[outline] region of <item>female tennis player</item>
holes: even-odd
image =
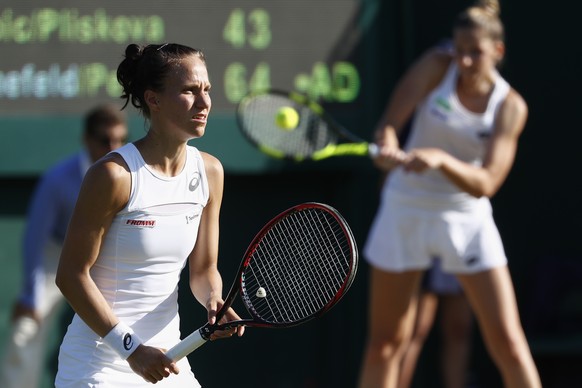
[[[492,216],[490,200],[506,179],[515,158],[517,144],[527,119],[527,106],[523,98],[500,75],[496,69],[504,54],[503,29],[497,0],[482,0],[459,15],[453,27],[453,53],[434,50],[420,58],[399,82],[376,134],[376,141],[382,152],[375,162],[382,170],[400,166],[392,171],[383,188],[381,203],[363,252],[371,266],[369,336],[359,383],[360,388],[396,387],[399,376],[399,369],[413,329],[416,307],[414,302],[423,272],[430,267],[433,257],[440,257],[444,271],[457,274],[478,321],[485,342],[507,388],[527,387],[540,388],[541,382],[521,325],[513,287],[502,242]],[[414,121],[404,153],[397,141],[397,133],[414,113]]]
[[[107,155],[92,166],[85,177],[64,245],[57,274],[57,284],[76,313],[61,345],[55,387],[143,387],[155,383],[163,387],[200,387],[185,357],[175,364],[163,352],[180,341],[177,293],[180,273],[188,261],[190,287],[197,300],[208,310],[208,323],[214,323],[216,312],[222,304],[222,279],[217,269],[219,218],[223,189],[223,167],[216,158],[187,144],[189,140],[203,137],[211,107],[209,78],[204,55],[201,51],[178,44],[150,45],[143,47],[131,43],[126,49],[124,59],[119,65],[117,74],[126,104],[130,102],[150,121],[149,131],[144,137]],[[244,333],[240,328],[216,332],[211,339]],[[238,319],[237,314],[230,308],[224,319]]]

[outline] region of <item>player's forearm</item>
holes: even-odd
[[[374,142],[380,147],[399,148],[399,143],[395,127],[389,124],[385,124],[377,129],[374,135]]]
[[[222,299],[223,285],[222,279],[216,267],[199,273],[191,274],[190,277],[190,287],[194,296],[199,303],[206,307],[209,300],[216,298]]]
[[[57,278],[57,285],[66,299],[73,309],[80,317],[94,332],[103,337],[118,323],[118,319],[113,312],[100,291],[87,273],[73,273],[73,271],[59,271]]]
[[[488,171],[478,166],[475,166],[467,163],[448,155],[443,162],[440,169],[447,178],[454,184],[462,190],[475,197],[492,197],[498,189],[492,180]]]

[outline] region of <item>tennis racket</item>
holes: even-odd
[[[248,94],[237,105],[236,115],[239,128],[247,139],[261,151],[271,157],[298,161],[311,160],[316,161],[336,156],[374,156],[378,153],[376,144],[367,142],[350,132],[335,121],[326,113],[321,105],[300,93],[275,90],[270,90]],[[275,119],[281,108],[293,108],[298,115],[299,121],[288,130],[278,126]]]
[[[216,322],[220,320],[239,294],[251,318],[211,325],[207,323],[170,349],[166,354],[172,361],[177,361],[203,345],[214,331],[241,326],[273,328],[285,328],[295,326],[320,316],[332,308],[349,289],[356,275],[358,260],[357,246],[350,228],[339,212],[328,205],[310,202],[294,206],[275,217],[264,226],[249,245],[233,283],[223,305],[217,313]]]

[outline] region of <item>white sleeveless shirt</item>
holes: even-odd
[[[131,189],[128,203],[115,217],[102,245],[100,253],[91,271],[91,276],[116,316],[131,327],[146,345],[168,349],[180,340],[177,294],[179,277],[196,242],[202,212],[209,198],[209,188],[202,157],[196,148],[188,146],[185,167],[177,176],[171,177],[162,176],[148,166],[134,144],[128,144],[112,152],[120,154],[128,165],[131,175]],[[123,382],[123,386],[149,386],[144,380],[132,371],[126,361],[120,359],[76,314],[61,345],[58,382],[61,378],[65,387],[72,376],[91,376],[89,382],[101,382],[106,386],[119,386],[113,382]],[[190,381],[189,386],[197,386],[185,357],[181,362],[181,374],[163,381],[161,386],[182,386],[173,380]],[[84,360],[83,364],[69,362],[65,360]],[[110,371],[104,373],[104,367]]]
[[[404,148],[407,151],[414,148],[431,147],[442,149],[462,161],[481,166],[488,144],[494,128],[496,113],[510,90],[510,85],[495,71],[495,85],[484,113],[475,113],[468,110],[460,102],[456,92],[458,76],[458,67],[453,61],[439,86],[417,107],[409,138]],[[422,173],[407,173],[399,168],[392,171],[384,187],[384,195],[388,192],[399,197],[404,196],[410,201],[426,205],[433,204],[437,206],[455,204],[465,207],[478,199],[461,190],[448,179],[444,175],[440,170],[429,170]]]
[[[131,326],[143,341],[159,335],[160,322],[169,323],[177,313],[177,286],[180,274],[196,242],[201,214],[209,196],[207,180],[202,159],[195,147],[188,147],[185,167],[177,176],[171,177],[162,176],[146,165],[141,155],[133,144],[129,144],[115,151],[121,155],[128,165],[131,173],[131,193],[126,207],[116,215],[104,241],[99,257],[91,271],[92,277],[119,319]]]

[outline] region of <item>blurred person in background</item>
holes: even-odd
[[[391,172],[383,187],[381,202],[363,251],[371,267],[370,278],[368,335],[359,384],[360,388],[397,388],[403,358],[410,343],[416,321],[417,299],[423,274],[431,265],[435,256],[440,258],[444,272],[455,274],[462,286],[477,320],[486,346],[507,388],[541,388],[541,381],[522,327],[513,286],[502,241],[494,221],[490,201],[505,181],[514,162],[519,138],[525,126],[529,110],[523,97],[504,80],[496,68],[505,55],[504,28],[499,16],[499,1],[481,0],[458,15],[453,26],[453,53],[433,48],[413,64],[397,85],[375,134],[380,153],[374,160],[379,169]],[[403,151],[398,140],[398,134],[410,117],[414,117],[408,141]]]
[[[84,175],[92,164],[109,152],[120,147],[127,141],[128,129],[125,114],[117,107],[105,104],[93,108],[84,116],[83,149],[54,165],[42,175],[29,203],[23,240],[23,282],[21,291],[13,306],[11,318],[11,329],[0,369],[0,380],[2,388],[37,388],[41,384],[49,335],[62,309],[64,299],[55,283],[55,277],[62,244],[74,208]]]

